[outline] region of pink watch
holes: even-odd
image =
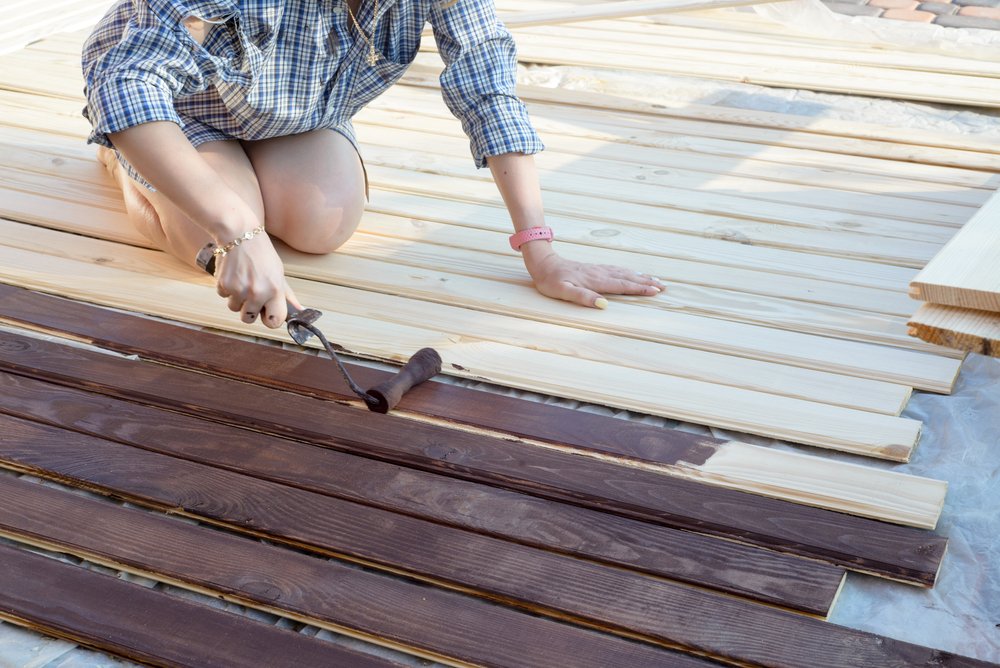
[[[518,232],[510,236],[509,241],[513,250],[520,251],[520,247],[527,242],[537,240],[546,240],[551,241],[554,237],[553,230],[549,227],[532,227]]]

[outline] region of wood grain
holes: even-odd
[[[570,661],[595,668],[613,665],[702,666],[702,662],[647,645],[529,615],[481,600],[268,545],[211,529],[196,527],[158,515],[52,491],[4,476],[0,484],[5,505],[2,531],[58,549],[82,553],[99,562],[214,595],[353,635],[373,642],[458,665],[548,668]],[[209,504],[213,489],[201,489],[198,494]],[[40,600],[51,601],[53,589],[41,590]],[[225,665],[252,666],[269,664],[250,661]],[[503,629],[506,642],[497,642],[498,629]],[[296,665],[323,666],[322,662]]]
[[[400,664],[198,604],[106,575],[0,544],[0,619],[149,665],[194,668],[245,666],[322,666],[350,668],[391,668]],[[0,487],[11,487],[44,504],[45,496],[32,495],[34,485],[15,482],[4,476]],[[79,527],[88,526],[94,519],[81,517]]]
[[[995,357],[1000,357],[1000,313],[975,310],[929,303],[920,306],[910,319],[909,324],[911,335],[935,344]]]
[[[947,487],[943,482],[741,443],[716,439],[498,395],[432,381],[416,387],[396,410],[443,419],[455,424],[552,443],[601,456],[625,457],[676,477],[921,528],[935,528]],[[0,284],[0,317],[93,342],[101,346],[150,359],[326,399],[349,401],[339,380],[331,377],[328,361],[125,314]],[[389,375],[363,366],[347,365],[366,387],[382,382]],[[338,292],[338,302],[346,297]]]
[[[579,597],[578,574],[543,566],[544,559],[525,563],[499,555],[478,554],[494,576],[501,570],[518,576],[521,587],[542,605],[567,605],[569,600],[598,614],[629,619],[628,631],[655,635],[686,649],[749,665],[781,667],[852,668],[859,666],[977,666],[986,664],[770,608],[674,585],[621,589],[606,568],[600,579],[585,583],[591,592],[604,595]],[[260,482],[245,480],[232,487],[238,476],[68,432],[20,421],[3,425],[5,456],[13,454],[34,472],[83,483],[134,500],[140,487],[144,498],[158,488],[156,504],[175,511],[196,506],[196,513],[232,527],[236,518],[260,532],[277,519],[288,533],[308,532],[315,535],[336,536],[341,517],[316,512],[312,502],[302,506],[303,493],[286,489],[278,497],[261,498],[257,493]],[[219,560],[237,567],[240,578],[274,601],[296,601],[296,594],[313,595],[311,588],[294,582],[342,587],[354,596],[321,597],[353,616],[367,615],[387,597],[380,591],[366,591],[346,575],[314,575],[302,581],[299,569],[288,568],[266,553],[265,546],[242,541],[256,550],[253,559],[221,542],[230,538],[213,531],[210,545],[199,539],[192,550],[180,534],[204,530],[176,524],[177,532],[148,531],[134,526],[93,538],[83,527],[95,514],[74,497],[67,507],[52,509],[47,517],[37,517],[40,502],[0,503],[7,524],[35,515],[35,534],[52,534],[54,525],[86,538],[101,548],[141,536],[140,555],[188,551],[199,565]],[[561,651],[577,666],[662,665],[677,655],[662,653],[659,661],[649,662],[652,648],[628,642],[629,657],[621,648],[625,643],[612,637],[600,650],[582,643],[569,648],[542,619],[530,618],[534,642],[501,623],[485,630],[493,636],[501,628],[507,643],[490,643],[546,653]],[[402,626],[413,626],[426,635],[434,624],[425,613],[414,617],[401,607],[391,615]],[[413,546],[400,535],[389,537],[397,526],[369,525],[367,532],[373,541],[386,540]],[[472,615],[442,619],[454,635],[463,636]],[[61,473],[43,471],[26,462],[43,460],[60,462]],[[425,588],[419,597],[423,606],[441,593]],[[167,550],[150,549],[148,545],[169,546]],[[266,573],[281,574],[276,583]],[[442,549],[442,559],[455,558]],[[378,577],[366,572],[360,580]],[[496,615],[503,608],[489,607]],[[424,540],[418,533],[410,540]]]
[[[930,533],[710,487],[558,451],[428,425],[392,415],[378,415],[286,392],[278,403],[272,390],[219,378],[121,359],[7,333],[0,336],[0,367],[13,372],[238,425],[388,461],[504,487],[674,527],[735,538],[766,547],[820,559],[850,568],[926,585],[933,584],[947,540]]]
[[[469,530],[539,548],[652,574],[823,616],[828,613],[843,579],[843,569],[747,546],[469,482],[233,428],[174,413],[7,374],[0,374],[0,412],[291,486]]]
[[[985,311],[1000,312],[1000,273],[997,269],[1000,264],[1000,233],[996,222],[1000,214],[1000,191],[991,198],[957,234],[942,248],[910,283],[910,295],[916,299],[936,304]]]

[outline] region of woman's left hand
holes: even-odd
[[[542,244],[534,242],[523,247],[525,264],[538,291],[544,295],[590,307],[605,308],[607,303],[602,294],[617,294],[653,296],[661,292],[665,286],[656,279],[621,267],[581,263],[565,259],[549,249],[542,253],[534,253],[526,246]]]

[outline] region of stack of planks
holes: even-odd
[[[374,195],[359,232],[335,257],[316,257],[283,250],[286,267],[299,298],[336,318],[336,341],[355,354],[396,361],[427,345],[443,352],[447,373],[604,405],[897,461],[907,461],[919,438],[920,422],[899,416],[913,388],[948,393],[960,366],[960,355],[907,337],[906,320],[912,310],[904,288],[913,275],[983,203],[997,183],[1000,158],[956,136],[923,134],[922,145],[904,131],[857,124],[816,123],[794,116],[702,108],[669,109],[606,96],[526,87],[522,92],[550,148],[539,160],[549,217],[567,257],[628,265],[667,281],[668,291],[653,300],[616,299],[605,313],[544,299],[532,289],[516,255],[504,246],[510,223],[489,177],[473,168],[457,122],[448,118],[432,76],[419,65],[407,79],[356,119]],[[87,147],[76,62],[82,34],[48,40],[2,60],[0,142],[6,161],[0,169],[0,281],[199,324],[284,339],[284,334],[245,327],[220,307],[208,280],[155,251],[126,221],[119,194]]]
[[[823,622],[848,569],[929,586],[944,555],[945,539],[932,533],[673,478],[632,464],[654,439],[677,458],[705,462],[720,449],[713,440],[622,422],[432,382],[405,398],[400,415],[371,414],[329,385],[330,361],[4,286],[0,292],[0,317],[9,324],[0,337],[0,467],[131,503],[131,508],[0,475],[0,535],[14,543],[0,548],[0,617],[137,660],[168,665],[274,665],[387,666],[391,663],[264,626],[24,551],[19,544],[55,551],[454,665],[529,666],[760,666],[979,666],[988,664]],[[487,434],[498,406],[520,433]],[[601,458],[580,456],[578,448],[609,445]]]
[[[816,34],[797,34],[787,26],[747,12],[710,10],[694,13],[523,28],[511,22],[518,42],[519,59],[527,63],[581,66],[668,74],[807,90],[993,108],[1000,94],[1000,65],[995,61],[929,51],[917,52],[892,44],[835,41]],[[572,7],[579,3],[500,0],[497,8],[514,16],[518,13]]]
[[[930,342],[996,357],[1000,356],[1000,227],[1000,193],[997,193],[954,237],[910,283],[910,293],[913,298],[925,302],[908,321],[911,335]]]

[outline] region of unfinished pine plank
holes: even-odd
[[[925,341],[957,349],[1000,358],[1000,314],[989,311],[980,311],[930,303],[924,303],[909,320],[910,334]]]
[[[759,17],[748,13],[727,20],[722,12],[697,12],[688,16],[655,20],[596,20],[578,23],[563,33],[585,36],[587,31],[632,44],[662,45],[666,41],[672,46],[700,46],[701,50],[795,59],[797,63],[812,62],[859,65],[890,70],[916,71],[979,77],[1000,77],[1000,65],[989,61],[944,54],[926,52],[917,58],[902,45],[884,45],[880,48],[861,41],[854,43],[839,42],[814,35],[796,34],[790,26],[772,22],[759,22]],[[500,4],[506,11],[515,7],[523,11],[554,10],[558,3],[504,3]]]
[[[619,2],[601,3],[582,6],[578,5],[570,5],[565,8],[510,14],[500,18],[507,27],[519,26],[520,27],[571,23],[601,19],[610,19],[635,16],[657,15],[671,12],[712,9],[750,5],[776,0],[624,0]]]
[[[918,182],[890,172],[896,162],[853,158],[851,168],[837,166],[836,154],[825,154],[826,160],[813,161],[800,150],[762,151],[760,146],[743,145],[722,140],[700,142],[665,132],[630,133],[626,127],[602,126],[596,123],[580,124],[534,105],[529,109],[534,127],[544,136],[546,151],[595,156],[694,173],[727,174],[786,184],[815,185],[842,191],[892,195],[925,201],[978,206],[990,195],[983,189],[933,181]],[[399,125],[419,114],[421,131],[445,135],[459,133],[459,127],[438,98],[428,91],[400,86],[378,99],[354,119],[355,127]],[[396,91],[419,93],[414,99],[405,98]],[[785,161],[769,161],[767,153]],[[863,171],[866,160],[874,164]],[[695,148],[705,150],[684,150],[685,145]]]
[[[908,239],[943,244],[954,233],[950,226],[900,220],[892,218],[813,208],[801,205],[751,199],[715,192],[706,198],[704,191],[685,190],[660,184],[618,182],[600,177],[550,172],[541,179],[547,207],[557,212],[570,215],[588,206],[594,211],[597,201],[605,201],[612,192],[616,201],[660,209],[660,215],[670,215],[671,209],[820,230],[844,230],[867,236],[870,244],[895,244],[897,239]],[[391,167],[409,174],[422,172],[437,181],[447,183],[449,192],[471,190],[493,197],[495,189],[488,174],[479,174],[469,160],[362,143],[361,147],[367,166]],[[381,185],[382,169],[371,169],[371,182]],[[594,193],[607,193],[604,199]],[[462,179],[456,186],[455,178]]]
[[[463,595],[262,544],[233,535],[62,493],[62,499],[36,485],[5,479],[3,496],[18,507],[30,505],[16,499],[26,496],[43,504],[24,514],[30,530],[14,529],[32,541],[85,551],[95,561],[254,607],[456,666],[558,666],[579,643],[596,655],[580,659],[592,667],[622,664],[601,662],[638,661],[666,667],[677,654],[523,613]],[[206,488],[222,473],[135,451],[125,454],[117,480],[111,473],[111,486],[86,466],[110,461],[98,448],[89,458],[79,452],[74,458],[56,438],[44,445],[36,438],[33,443],[60,463],[76,460],[83,469],[67,473],[65,481],[177,514],[202,517],[218,510],[216,499],[227,496],[241,505],[221,514],[254,510],[265,528],[247,531],[251,536],[264,534],[268,523],[295,510],[277,510],[239,490]],[[137,452],[149,470],[165,477],[178,470],[192,471],[187,483],[166,477],[143,484],[141,472],[129,469]],[[508,629],[518,643],[496,643],[496,628]],[[340,517],[316,517],[311,521],[336,528]],[[6,526],[21,527],[13,514],[5,514]],[[202,504],[184,498],[184,492],[202,497]],[[56,515],[75,518],[72,523],[55,519]],[[532,578],[531,568],[522,571],[526,581]],[[71,442],[83,437],[65,432]],[[83,507],[91,513],[78,514]]]
[[[412,389],[395,409],[496,431],[499,436],[528,438],[603,456],[623,457],[639,463],[656,464],[659,471],[704,482],[755,493],[922,528],[934,528],[943,503],[946,486],[944,482],[827,460],[819,461],[804,455],[625,422],[608,417],[428,381]],[[310,356],[289,358],[289,352],[243,341],[0,285],[0,311],[3,320],[88,342],[115,351],[302,394],[345,402],[356,401],[330,373],[328,361]],[[390,374],[349,363],[350,374],[364,387],[377,386]],[[335,301],[353,308],[344,291],[335,295]],[[396,310],[399,305],[387,303],[381,310]]]
[[[833,405],[898,416],[910,397],[910,388],[890,383],[679,347],[594,332],[582,342],[574,329],[548,323],[528,322],[516,317],[469,310],[447,304],[439,304],[328,284],[317,286],[307,284],[301,298],[329,313],[361,323],[366,319],[372,321],[369,329],[375,330],[397,324],[423,334],[412,342],[399,335],[400,345],[452,347],[448,342],[482,340],[518,347],[535,340],[533,347],[558,355],[614,364],[641,372],[631,377],[655,379],[657,373]],[[469,368],[469,375],[488,373],[481,367]],[[342,342],[353,345],[347,332],[338,335]],[[363,351],[370,354],[378,351],[369,347]],[[430,329],[428,322],[439,323]]]
[[[725,501],[714,500],[726,492],[642,470],[550,449],[442,428],[390,415],[377,415],[305,396],[286,394],[278,405],[267,388],[69,347],[4,332],[0,349],[3,369],[14,373],[159,407],[447,475],[508,488],[650,522],[722,536],[915,583],[932,584],[944,554],[945,540],[928,532],[745,495]],[[750,498],[754,498],[754,512],[742,512]]]
[[[741,276],[728,283],[741,292],[719,291],[714,288],[676,285],[655,301],[633,303],[638,306],[665,309],[722,318],[804,332],[936,352],[933,347],[915,341],[906,335],[905,321],[899,316],[875,315],[852,308],[820,306],[758,295],[744,296],[740,288],[746,281]],[[428,269],[445,265],[455,272],[483,279],[522,283],[525,275],[522,263],[511,254],[501,257],[490,252],[496,247],[502,247],[504,241],[498,233],[491,245],[459,250],[436,243],[412,243],[358,235],[339,251],[341,255],[356,255],[397,264],[408,264]],[[686,270],[676,271],[656,259],[609,250],[599,252],[584,248],[572,254],[575,259],[592,262],[609,262],[629,266],[669,282],[674,275],[685,279]],[[47,211],[56,217],[64,207],[50,203],[33,203],[31,216],[36,222],[45,221]],[[100,212],[91,226],[93,234],[108,226]],[[90,217],[72,216],[74,231],[86,231],[80,228]],[[95,200],[113,207],[116,196],[112,190],[106,197]],[[385,217],[369,214],[366,228],[382,222]],[[119,237],[132,243],[145,243],[134,231],[131,237]],[[99,173],[94,174],[94,165],[88,162],[86,173],[105,182]],[[781,281],[765,276],[763,285],[782,285]],[[796,290],[809,292],[810,285],[796,285]],[[19,213],[19,217],[26,215],[0,207],[0,213]],[[47,178],[49,194],[56,188]],[[851,302],[849,295],[839,300],[845,304]],[[706,273],[699,266],[694,272]],[[822,285],[818,290],[822,293],[827,289]],[[897,310],[910,310],[900,306]]]
[[[653,50],[642,48],[629,53],[629,45],[608,39],[559,37],[560,28],[533,28],[517,31],[518,57],[520,62],[622,69],[707,78],[770,86],[918,101],[988,107],[993,106],[1000,89],[1000,82],[991,78],[917,71],[901,72],[850,64],[830,64],[809,61],[806,67],[797,67],[796,61],[781,61],[744,55],[742,60],[699,49],[697,59],[683,56],[684,52],[670,49],[667,42]]]
[[[843,578],[843,569],[679,530],[670,529],[497,488],[480,485],[228,427],[174,413],[2,373],[0,385],[5,389],[0,410],[11,416],[36,421],[281,484],[467,530],[532,547],[684,582],[825,617],[833,604]]]
[[[389,292],[455,306],[479,304],[475,295],[493,294],[489,311],[651,341],[751,357],[757,359],[948,392],[960,367],[960,361],[918,352],[768,329],[744,324],[657,311],[618,302],[614,324],[598,313],[546,299],[527,286],[509,285],[457,275],[411,268],[407,269],[347,256],[319,258],[282,248],[288,272],[371,290]],[[13,247],[0,246],[5,261],[0,273],[8,282],[78,297],[95,294],[103,283],[106,303],[136,310],[153,309],[183,320],[193,317],[169,294],[182,283],[210,285],[209,277],[198,277],[164,254],[107,242],[91,241],[47,233],[48,249]],[[203,322],[219,323],[225,329],[232,315],[212,306],[215,295],[206,291],[190,300]],[[296,292],[322,309],[331,301],[313,281],[291,280]],[[372,350],[374,330],[356,338],[345,332],[340,343],[360,351]],[[360,271],[367,276],[379,271],[388,273],[379,280],[360,285],[354,273]],[[86,257],[74,261],[74,243],[90,249]],[[461,339],[438,343],[457,353],[462,346]],[[163,294],[159,307],[146,295]],[[430,284],[431,288],[408,287],[410,282]],[[156,281],[165,281],[163,288],[156,287]],[[395,335],[387,333],[387,342]]]
[[[580,373],[592,374],[595,381],[601,373],[611,373],[621,385],[619,396],[613,396],[601,389],[607,383],[598,381],[589,400],[629,409],[687,417],[738,426],[734,428],[784,434],[794,440],[893,459],[905,459],[914,446],[919,433],[918,421],[845,409],[681,378],[654,374],[586,360],[566,359],[552,354],[481,341],[441,339],[436,345],[453,369],[515,386],[565,396],[585,397],[578,382],[558,381],[558,377],[581,379]],[[97,299],[113,305],[157,311],[168,317],[191,318],[197,303],[215,298],[206,290],[193,292],[185,305],[169,294],[182,285],[165,282],[170,272],[177,272],[168,261],[165,273],[149,276],[124,273],[108,265],[117,255],[143,252],[125,247],[107,256],[90,272],[106,284],[117,286]],[[353,335],[350,328],[359,320],[348,313],[341,316],[337,340],[349,350],[359,349],[381,356],[392,350],[396,356],[413,328],[396,325],[384,334],[373,328],[374,322],[366,318]],[[32,260],[19,250],[4,264],[8,282],[23,283],[39,260]],[[86,264],[71,260],[59,260],[78,267],[72,270],[72,286],[56,278],[59,293],[79,297]],[[331,302],[305,282],[291,281],[296,293],[322,311]],[[223,318],[223,312],[208,306],[197,308],[198,321],[232,328],[231,317]],[[539,366],[519,365],[523,373],[510,369],[510,354]],[[165,257],[148,251],[148,262],[164,264]],[[894,357],[909,351],[886,349],[879,357]],[[721,396],[727,397],[726,411],[717,410]],[[353,265],[356,258],[338,257],[338,265],[347,260]],[[468,280],[453,275],[449,282]],[[124,301],[120,299],[128,291],[135,292]],[[154,302],[153,296],[159,292],[165,295]],[[44,288],[43,280],[30,287]],[[844,341],[830,343],[859,345]],[[530,299],[535,293],[526,287]],[[566,373],[566,364],[574,370]]]
[[[1000,157],[995,146],[959,135],[890,128],[880,125],[812,118],[779,113],[686,104],[678,108],[574,91],[561,90],[555,95],[564,103],[602,108],[610,104],[629,110],[664,116],[675,116],[740,125],[756,126],[753,130],[745,127],[743,137],[754,143],[767,142],[772,135],[777,145],[798,145],[846,154],[864,155],[879,158],[892,157],[937,165],[947,165],[976,169],[1000,170]],[[29,53],[26,61],[15,61],[13,56],[6,56],[0,87],[9,91],[27,91],[49,96],[80,100],[81,82],[74,59],[79,50],[70,48],[61,60],[58,55],[39,50]],[[437,86],[436,71],[440,69],[440,60],[417,59],[420,65],[411,69],[403,83]],[[521,87],[518,94],[525,99],[545,99],[553,96],[553,90],[535,87]],[[719,132],[738,131],[737,127],[712,123]],[[20,76],[25,67],[40,75],[33,78]],[[82,44],[85,32],[65,38]],[[802,131],[797,133],[774,132],[775,129]],[[430,69],[423,65],[427,61],[433,64]]]
[[[974,310],[1000,312],[1000,230],[997,225],[997,220],[1000,216],[1000,193],[996,193],[941,250],[913,280],[910,284],[910,294],[913,298],[940,305],[954,306]]]
[[[903,267],[921,268],[939,249],[950,229],[925,226],[925,239],[893,237],[858,232],[844,228],[802,227],[719,214],[674,209],[651,204],[616,201],[614,215],[606,211],[607,198],[547,190],[544,194],[546,209],[562,217],[599,222],[599,229],[616,229],[623,226],[658,229],[745,244],[761,244],[779,249],[798,250],[844,258],[893,264]],[[439,197],[447,191],[449,200],[500,207],[501,202],[494,186],[484,181],[462,179],[457,190],[455,178],[427,172],[416,172],[401,165],[382,164],[369,170],[370,180],[375,189]],[[889,221],[895,226],[906,227],[901,221]],[[605,182],[598,192],[607,192],[608,188]]]
[[[399,668],[401,664],[192,602],[110,576],[5,545],[0,545],[0,619],[149,665],[201,668],[241,665],[305,665],[350,668]],[[4,503],[14,503],[14,493],[37,503],[24,515],[19,527],[30,526],[39,533],[23,530],[17,536],[28,543],[54,545],[51,540],[39,539],[39,534],[51,533],[57,519],[44,528],[27,521],[59,493],[40,486],[3,478],[0,487],[11,493]],[[94,502],[71,497],[71,504],[61,499],[54,506],[69,509],[81,501],[86,505]],[[81,526],[92,525],[93,516],[81,519]],[[0,529],[9,538],[13,532]],[[100,511],[104,503],[90,509]],[[150,546],[155,553],[161,546]]]
[[[591,245],[602,245],[609,236],[572,234],[577,221],[550,216],[548,222],[557,228],[559,241],[585,245],[571,250],[573,259],[591,262],[606,262],[629,266],[639,263],[646,265],[648,272],[671,284],[685,283],[850,308],[890,315],[908,316],[912,311],[912,303],[900,289],[903,280],[895,282],[896,292],[851,286],[842,283],[799,276],[793,281],[778,279],[772,271],[726,267],[702,261],[688,261],[686,257],[664,260],[647,256],[670,252],[677,242],[677,235],[668,235],[666,243],[651,247],[656,234],[646,235],[642,243],[628,244],[626,248],[604,247],[598,251],[592,250]],[[440,247],[464,248],[519,257],[507,248],[506,237],[511,227],[505,210],[490,210],[404,193],[378,193],[362,220],[359,232],[415,241],[428,241]],[[53,180],[70,181],[103,194],[93,203],[102,205],[97,218],[104,219],[104,205],[112,206],[119,197],[110,189],[106,174],[96,166],[92,153],[77,146],[41,147],[36,142],[37,133],[9,133],[0,128],[0,147],[9,157],[8,166],[17,170],[49,175]],[[0,207],[0,216],[6,211],[44,223],[45,205],[34,207]],[[99,220],[92,223],[81,223],[79,231],[107,226]],[[385,215],[376,210],[386,201],[396,215]],[[80,209],[89,208],[89,198],[79,200]],[[447,220],[445,224],[430,221],[431,217]],[[142,238],[135,236],[131,244],[142,244]],[[405,214],[420,210],[420,218]],[[55,166],[51,160],[58,157],[62,161]],[[523,278],[523,266],[518,272],[518,279]],[[479,226],[466,227],[466,220]],[[898,277],[907,280],[913,274]],[[95,217],[84,214],[86,221]]]
[[[324,612],[332,607],[322,594],[334,589],[336,598],[364,609],[383,606],[384,592],[373,602],[347,592],[347,585],[365,581],[360,573],[352,577],[336,573],[333,565],[199,528],[185,527],[158,517],[125,509],[98,509],[107,522],[91,536],[80,527],[99,511],[92,500],[78,505],[49,491],[41,493],[20,483],[13,493],[4,493],[21,513],[0,510],[6,531],[37,534],[46,544],[150,575],[185,579],[189,586],[210,588],[234,596],[265,597],[278,591],[278,606],[309,605]],[[703,606],[695,590],[684,591],[675,596],[655,598],[645,590],[634,593],[647,602],[638,609],[609,589],[601,609],[635,618],[634,630],[666,629],[673,643],[688,651],[717,656],[743,665],[792,667],[807,664],[819,668],[853,668],[858,665],[909,666],[928,665],[981,666],[985,663],[763,607],[722,599]],[[669,665],[681,667],[711,665],[706,660],[665,652],[655,653],[641,644],[632,644],[631,656],[614,657],[638,663],[604,665]],[[569,633],[565,632],[541,643],[558,647],[573,665],[595,665],[587,642],[571,648],[559,646]],[[524,645],[545,629],[545,620],[537,619],[538,631],[527,635],[518,627],[492,626],[488,630],[495,638],[498,627],[508,642],[492,644],[513,648]],[[524,572],[525,586],[535,585],[540,596],[569,580],[556,571],[547,580],[534,580],[534,573]],[[436,620],[431,626],[454,625],[465,628],[469,619]],[[406,607],[387,615],[406,623]],[[315,588],[305,588],[295,582],[307,575]],[[434,591],[427,591],[427,608],[435,601]],[[170,543],[170,552],[150,548]],[[254,578],[250,580],[242,568],[249,568]],[[784,642],[792,636],[797,642]]]
[[[937,347],[915,343],[906,334],[905,317],[870,313],[847,307],[833,307],[734,291],[668,282],[669,288],[654,299],[621,299],[636,307],[655,310],[675,311],[805,333],[889,345],[932,353],[938,353]],[[474,248],[453,248],[433,243],[396,239],[375,234],[360,233],[353,236],[351,240],[338,250],[338,254],[426,270],[448,267],[449,272],[474,278],[518,284],[524,283],[524,264],[520,259]],[[642,273],[666,280],[659,264],[641,256],[584,251],[567,255],[576,260],[595,262],[603,261],[636,268]],[[369,224],[378,232],[382,221],[369,219]]]
[[[800,256],[788,256],[789,262],[781,264],[796,274],[824,276],[832,265],[836,280],[866,284],[870,278],[880,285],[899,290],[900,278],[912,278],[912,271],[903,267],[921,267],[940,249],[940,242],[878,237],[846,231],[807,228],[623,202],[616,203],[614,216],[608,215],[600,198],[547,193],[548,220],[558,225],[561,240],[567,234],[579,242],[594,245],[614,245],[620,237],[640,248],[655,240],[654,250],[672,254],[690,248],[746,259],[751,269],[758,258],[786,257],[785,253],[769,253],[767,248],[742,249],[738,246],[766,246],[782,251],[799,250],[831,256],[841,261],[812,257],[804,264]],[[82,193],[78,184],[53,179],[42,174],[68,174],[97,185],[87,189],[87,200],[104,208],[121,210],[121,196],[94,160],[65,158],[49,149],[25,148],[22,140],[10,158],[19,168],[0,167],[0,181],[3,185],[2,215],[27,221],[42,222],[38,212],[45,210],[49,198],[78,204]],[[438,176],[383,166],[368,171],[374,194],[368,209],[412,217],[413,210],[400,208],[400,199],[422,199],[421,216],[453,223],[459,215],[458,223],[509,231],[509,217],[493,185],[464,180],[459,191],[450,191],[451,199],[440,198],[446,180]],[[90,155],[81,144],[58,149],[73,154]],[[875,262],[894,263],[900,267],[878,266]]]
[[[565,153],[549,143],[547,149],[535,157],[542,183],[549,188],[563,189],[567,187],[560,175],[569,174],[615,182],[616,194],[637,201],[630,188],[617,183],[700,192],[710,191],[713,199],[723,196],[754,201],[746,204],[746,215],[754,215],[759,202],[808,206],[818,210],[850,213],[951,227],[961,226],[970,218],[980,203],[965,205],[929,203],[886,194],[871,195],[839,190],[826,186],[795,187],[760,179],[723,174],[711,176],[686,169],[658,168],[642,159],[641,150],[624,160],[586,152],[584,148]],[[441,156],[466,161],[468,154],[468,140],[452,131],[446,135],[429,133],[421,124],[420,130],[383,125],[373,129],[361,124],[355,127],[366,159],[373,161],[371,146],[395,150],[417,151],[427,156]],[[456,131],[456,124],[448,123]]]
[[[613,111],[620,121],[622,112],[644,115],[659,123],[676,117],[696,121],[687,131],[697,135],[707,132],[710,137],[736,139],[752,143],[801,148],[886,159],[901,160],[973,170],[1000,171],[1000,157],[994,148],[980,148],[988,143],[974,140],[969,145],[962,135],[936,135],[928,133],[925,142],[918,141],[924,132],[909,131],[913,138],[913,142],[888,138],[881,140],[880,133],[889,131],[879,126],[760,111],[691,104],[671,105],[662,101],[650,102],[598,93],[522,85],[518,87],[518,96],[525,100],[591,108],[604,111]],[[432,53],[426,58],[419,58],[400,82],[405,85],[438,88],[439,58]],[[697,132],[696,127],[706,128]]]
[[[864,192],[887,192],[932,201],[965,204],[978,202],[990,195],[979,191],[1000,186],[1000,178],[990,173],[889,160],[696,136],[681,129],[671,133],[663,120],[655,129],[630,128],[628,115],[609,116],[590,109],[531,102],[529,108],[534,126],[544,135],[547,147],[573,151],[579,144],[562,138],[608,142],[603,150],[625,155],[632,149],[657,149],[643,153],[645,161],[667,167],[704,170],[796,183],[822,183],[835,187]],[[51,98],[0,90],[0,105],[4,110],[0,125],[82,138],[89,134],[90,126],[80,113],[81,100]],[[421,114],[422,128],[432,119],[439,119],[442,127],[449,126],[458,132],[458,125],[435,91],[411,86],[396,86],[376,100],[356,117],[355,123],[366,124],[382,115]]]

